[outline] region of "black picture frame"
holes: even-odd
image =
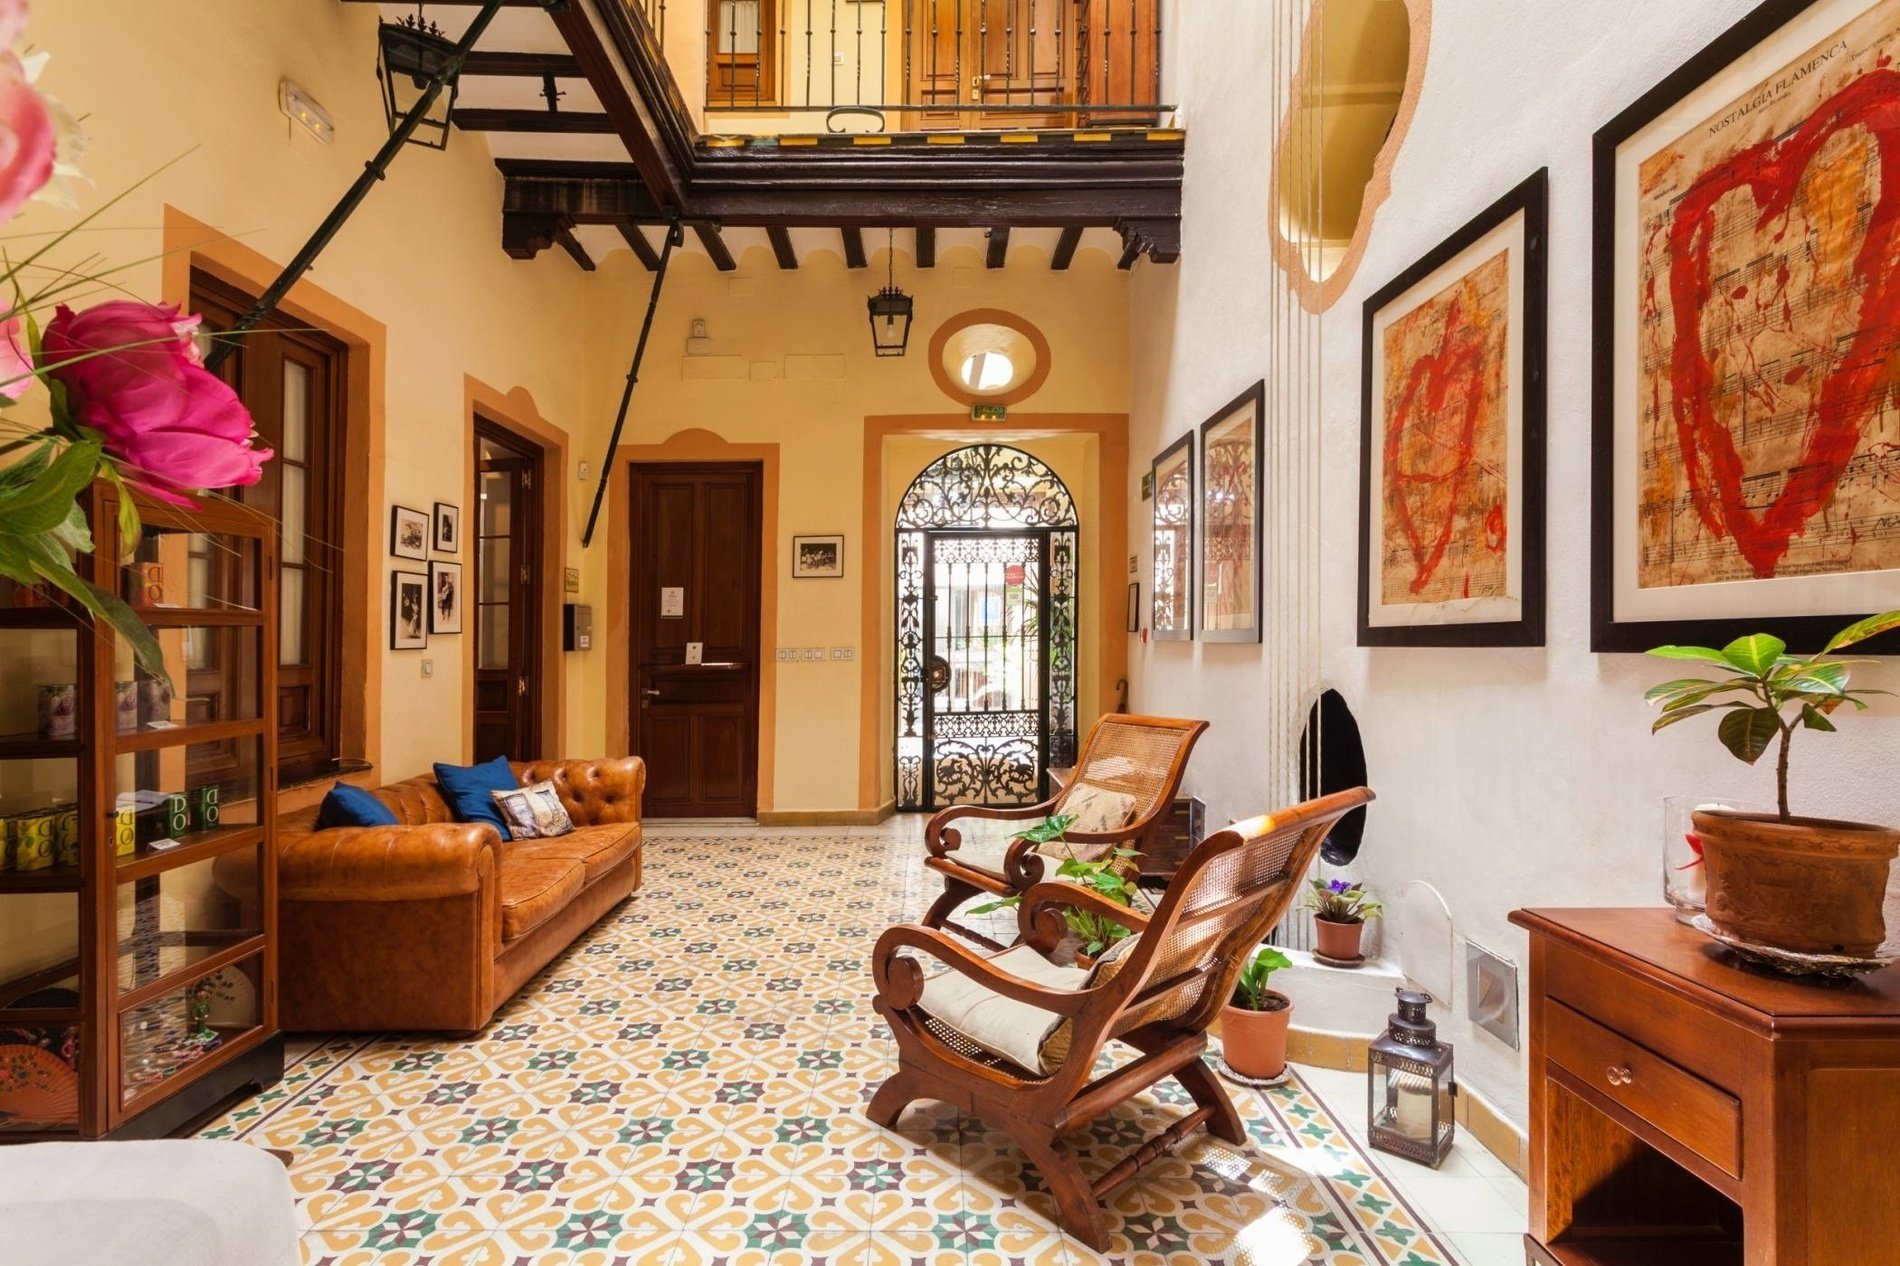
[[[1127,633],[1139,633],[1141,626],[1141,586],[1138,580],[1129,583],[1127,591],[1126,627]]]
[[[841,534],[794,535],[792,543],[792,576],[796,579],[842,579],[845,574],[845,536]],[[807,545],[819,553],[829,548],[833,562],[827,566],[816,562],[816,554],[806,554]]]
[[[1196,432],[1189,431],[1160,451],[1153,461],[1150,474],[1153,484],[1151,527],[1153,540],[1150,613],[1152,638],[1158,641],[1188,641],[1193,639],[1195,611],[1194,588],[1199,575],[1196,569],[1196,523],[1199,493],[1196,478],[1195,451]],[[1180,590],[1179,624],[1173,610],[1168,611],[1165,627],[1161,611],[1162,590],[1159,574],[1164,526],[1161,518],[1168,504],[1164,500],[1163,468],[1172,469],[1178,461],[1185,464],[1185,517],[1181,522],[1164,525],[1169,534],[1180,533],[1181,542],[1178,583]]]
[[[1820,613],[1787,611],[1785,591],[1780,605],[1768,600],[1760,612],[1642,618],[1619,609],[1619,562],[1634,567],[1635,558],[1620,559],[1616,537],[1620,510],[1617,491],[1619,424],[1618,338],[1624,295],[1619,283],[1618,234],[1619,162],[1624,148],[1693,93],[1760,50],[1771,64],[1788,49],[1764,47],[1815,6],[1818,0],[1766,0],[1720,34],[1599,129],[1593,137],[1592,278],[1591,622],[1590,649],[1597,653],[1638,653],[1666,643],[1722,646],[1739,637],[1761,632],[1778,636],[1798,652],[1816,651],[1839,629],[1872,613],[1865,605]],[[1900,655],[1900,632],[1892,632],[1856,645],[1855,654]],[[1816,34],[1808,31],[1787,41],[1798,58]],[[1848,21],[1855,21],[1875,7],[1872,2]],[[1895,572],[1868,571],[1869,581]],[[1682,586],[1686,590],[1731,586]]]
[[[456,504],[439,502],[433,503],[432,532],[432,547],[436,552],[453,554],[460,552],[460,508]]]
[[[1358,560],[1357,641],[1361,647],[1535,647],[1544,645],[1546,636],[1547,405],[1548,171],[1541,168],[1484,209],[1364,302],[1362,326]],[[1523,219],[1521,291],[1514,314],[1521,323],[1520,362],[1510,380],[1522,382],[1520,441],[1521,458],[1515,465],[1522,513],[1515,533],[1521,562],[1517,618],[1483,621],[1450,621],[1410,624],[1374,623],[1372,610],[1373,562],[1373,442],[1381,430],[1381,411],[1374,397],[1377,317],[1447,265],[1519,216]]]
[[[432,635],[450,635],[463,633],[465,601],[462,563],[432,559],[428,568],[428,632]],[[440,597],[446,592],[452,596],[452,603],[446,611]]]
[[[1198,431],[1199,476],[1197,494],[1200,538],[1196,570],[1196,602],[1199,636],[1204,642],[1259,643],[1263,635],[1263,519],[1261,502],[1264,468],[1265,382],[1262,378],[1204,421]],[[1214,467],[1210,459],[1210,443],[1214,433],[1245,410],[1249,413],[1252,431],[1251,456],[1251,561],[1250,574],[1252,619],[1249,625],[1226,628],[1209,628],[1208,574],[1210,543],[1214,538],[1209,501],[1213,489]]]
[[[392,504],[390,523],[390,552],[392,556],[420,561],[427,559],[432,538],[432,525],[429,516],[420,511],[398,504]],[[419,536],[416,544],[404,545],[404,525],[417,529]]]
[[[429,578],[426,573],[399,571],[391,572],[389,620],[389,645],[392,650],[426,649],[428,638]],[[413,592],[415,603],[413,613],[406,616],[404,605],[405,588]]]

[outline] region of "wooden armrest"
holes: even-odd
[[[962,975],[1003,996],[1066,1016],[1076,1014],[1088,1000],[1090,990],[1071,991],[1048,988],[1001,970],[960,941],[940,931],[918,925],[900,924],[887,929],[879,938],[873,955],[873,972],[879,997],[894,1009],[906,1010],[916,1005],[924,988],[924,969],[915,957],[897,953],[906,948],[921,951]]]
[[[1064,909],[1078,909],[1104,917],[1136,933],[1144,931],[1152,920],[1148,914],[1112,901],[1082,885],[1063,880],[1036,883],[1024,893],[1019,908],[1019,925],[1021,940],[1046,953],[1061,936],[1064,926],[1060,911]]]
[[[926,827],[925,839],[926,847],[933,856],[942,857],[961,845],[960,833],[951,828],[950,824],[959,818],[974,817],[1005,821],[1031,820],[1047,818],[1057,801],[1053,799],[1034,805],[1010,807],[994,807],[975,805],[957,805],[941,810],[932,817]]]

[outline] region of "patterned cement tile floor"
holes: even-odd
[[[1438,1173],[1368,1157],[1351,1113],[1364,1083],[1318,1070],[1275,1092],[1233,1091],[1253,1141],[1239,1150],[1203,1134],[1110,1197],[1111,1248],[1099,1256],[1059,1232],[1046,1189],[1001,1133],[937,1103],[914,1104],[893,1132],[870,1125],[860,1109],[893,1065],[894,1046],[871,1005],[868,953],[882,928],[923,910],[936,886],[922,864],[917,820],[884,827],[803,832],[726,826],[657,827],[649,833],[645,885],[519,994],[477,1038],[336,1036],[297,1048],[285,1081],[211,1125],[204,1134],[292,1150],[306,1262],[406,1266],[813,1263],[817,1266],[1077,1266],[1098,1262],[1361,1266],[1503,1263],[1522,1226],[1523,1186],[1469,1144]],[[1169,1081],[1075,1139],[1090,1172],[1100,1171],[1185,1109],[1186,1095]],[[1450,1210],[1454,1225],[1428,1229],[1420,1205]]]

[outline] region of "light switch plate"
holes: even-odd
[[[808,661],[822,661],[825,657],[824,647],[807,647],[802,649],[801,654],[802,659]]]
[[[425,678],[432,678],[434,666],[432,659],[425,658],[420,661],[421,669],[421,676]]]
[[[830,656],[835,661],[852,661],[855,657],[855,648],[850,646],[831,647]]]
[[[795,662],[798,657],[797,648],[787,647],[777,647],[775,654],[776,662]]]

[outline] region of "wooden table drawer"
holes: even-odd
[[[1546,994],[1668,1059],[1683,1069],[1733,1094],[1746,1084],[1744,1062],[1751,1043],[1747,1032],[1734,1024],[1645,980],[1589,957],[1569,947],[1553,943],[1547,951]]]
[[[1545,1009],[1546,1056],[1606,1098],[1640,1118],[1732,1177],[1740,1177],[1740,1103],[1735,1097],[1615,1031],[1597,1023],[1553,998]]]

